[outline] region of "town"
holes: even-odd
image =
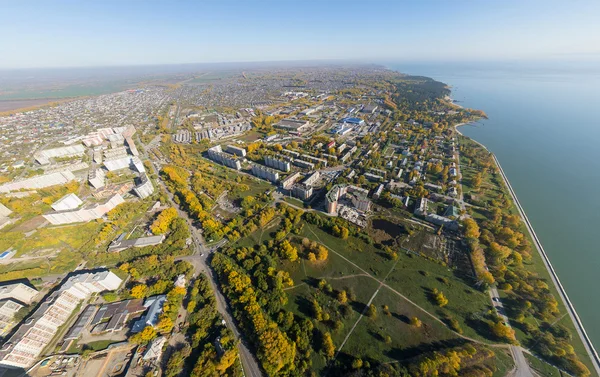
[[[531,246],[488,151],[456,131],[456,126],[486,117],[483,112],[457,106],[445,84],[423,77],[403,75],[377,66],[321,66],[200,74],[181,83],[145,86],[111,94],[73,100],[0,117],[0,352],[0,367],[7,375],[166,376],[193,375],[268,376],[348,375],[357,370],[390,375],[422,375],[421,366],[429,363],[446,369],[444,358],[455,354],[460,375],[505,376],[526,355],[529,363],[547,363],[572,375],[585,376],[590,365],[569,326],[544,279],[526,271],[523,263],[532,263]]]

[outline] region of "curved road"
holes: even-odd
[[[212,252],[216,249],[223,245],[223,243],[219,243],[207,250],[205,244],[201,231],[195,226],[192,220],[185,211],[181,210],[179,206],[173,199],[173,194],[166,187],[160,176],[153,160],[149,159],[152,163],[152,167],[159,178],[157,180],[169,199],[170,205],[177,210],[179,217],[183,218],[187,222],[194,245],[194,255],[176,258],[178,260],[187,260],[193,265],[196,274],[203,272],[208,278],[216,298],[217,309],[234,335],[239,341],[238,347],[240,359],[242,366],[244,377],[262,377],[262,373],[258,362],[254,356],[249,350],[240,333],[231,315],[227,303],[219,289],[216,278],[213,271],[207,263],[208,252]]]

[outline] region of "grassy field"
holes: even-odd
[[[474,289],[468,284],[454,271],[440,264],[421,257],[403,253],[399,253],[398,262],[387,278],[386,283],[392,288],[439,318],[453,317],[458,321],[465,335],[484,341],[489,338],[485,326],[478,320],[469,320],[474,315],[480,318],[486,317],[492,308],[488,296],[484,293]],[[343,242],[339,239],[307,223],[303,230],[303,236],[322,243],[339,253],[376,278],[381,279],[387,275],[395,262],[391,260],[375,247],[355,238],[350,238]],[[431,291],[435,288],[442,291],[449,300],[449,304],[443,308],[438,307],[433,301]]]
[[[524,354],[531,368],[535,370],[538,375],[544,377],[558,377],[564,375],[558,369],[551,365],[535,357],[528,354]]]
[[[482,331],[480,324],[468,322],[471,314],[476,313],[483,318],[491,310],[488,295],[473,289],[451,270],[438,263],[417,256],[401,253],[397,261],[391,260],[373,246],[353,237],[343,241],[305,222],[301,234],[289,238],[301,250],[301,241],[304,237],[323,244],[330,248],[328,260],[311,262],[302,257],[296,262],[281,262],[280,268],[288,271],[295,285],[285,290],[288,295],[287,309],[303,317],[313,318],[311,301],[316,298],[325,313],[331,315],[331,321],[317,322],[316,326],[323,332],[329,331],[338,350],[347,337],[346,343],[337,357],[341,363],[350,362],[358,356],[366,361],[387,363],[407,360],[422,353],[441,348],[456,346],[468,341],[449,328],[443,321],[448,316],[457,319],[465,335],[486,343],[495,343],[486,339],[489,335]],[[504,376],[513,366],[511,357],[501,349],[496,351],[497,356],[495,376]],[[247,239],[237,243],[248,246],[268,240],[277,228],[273,225],[270,232],[256,232]],[[342,290],[349,292],[351,312],[346,315],[340,315],[340,304],[336,298],[337,292]],[[446,307],[440,309],[432,300],[431,291],[434,287],[442,291],[450,301]],[[325,358],[318,353],[312,357],[314,371],[323,373],[327,366]],[[378,312],[375,318],[361,317],[371,299]],[[333,289],[331,294],[318,288],[318,282],[324,278]],[[422,322],[422,326],[418,328],[410,324],[411,317],[418,317]],[[331,324],[338,320],[344,325],[336,327]],[[389,315],[385,314],[384,305],[389,307]],[[423,311],[428,311],[433,317]]]

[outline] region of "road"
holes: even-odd
[[[238,347],[240,359],[245,377],[261,377],[262,373],[257,360],[250,351],[246,343],[242,337],[232,317],[229,307],[218,286],[216,277],[213,270],[209,266],[207,261],[208,255],[223,245],[223,241],[207,249],[201,230],[197,228],[192,220],[185,211],[181,210],[179,206],[173,199],[173,195],[166,187],[163,181],[159,177],[158,181],[169,199],[171,206],[177,210],[179,216],[187,222],[195,249],[193,255],[176,258],[179,260],[186,260],[192,264],[196,274],[203,273],[207,276],[216,297],[217,309],[225,321],[227,326],[239,341]],[[151,160],[153,169],[158,173],[154,161]]]
[[[493,156],[501,176],[518,210],[521,217],[532,237],[536,248],[542,259],[559,293],[561,299],[568,312],[570,317],[581,340],[592,363],[597,374],[600,375],[600,359],[590,339],[587,334],[583,325],[574,307],[570,301],[567,294],[558,277],[533,228],[524,211],[497,158],[494,154]]]
[[[515,369],[510,376],[515,377],[535,377],[531,370],[529,364],[524,356],[523,351],[521,347],[510,345],[510,351],[515,363]],[[497,314],[503,321],[506,326],[511,327],[510,323],[503,305],[496,287],[493,287],[488,291],[494,308]]]

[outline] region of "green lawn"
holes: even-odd
[[[534,369],[537,374],[542,377],[559,377],[563,375],[558,369],[551,365],[541,360],[534,356],[524,353],[525,356],[528,362],[532,369]]]

